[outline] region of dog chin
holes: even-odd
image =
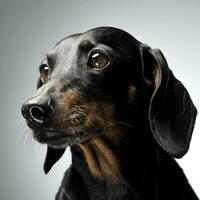
[[[54,148],[58,149],[62,148],[66,148],[69,146],[76,145],[86,141],[95,136],[82,130],[80,130],[76,132],[60,131],[53,130],[49,131],[50,130],[41,131],[35,130],[34,132],[33,130],[33,135],[36,140],[41,143],[46,144],[51,147]]]

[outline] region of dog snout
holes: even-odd
[[[21,109],[23,117],[27,120],[28,123],[34,126],[36,125],[40,125],[44,124],[47,120],[49,115],[53,108],[53,101],[52,99],[44,100],[43,98],[39,98],[35,97],[37,98],[33,98],[24,103]]]

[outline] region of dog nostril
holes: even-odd
[[[41,107],[37,106],[33,106],[31,107],[29,113],[30,111],[30,115],[34,121],[35,120],[36,122],[43,123],[44,121],[45,113],[43,109]]]

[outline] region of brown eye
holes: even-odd
[[[88,66],[92,68],[99,68],[97,69],[103,68],[107,66],[109,62],[109,60],[108,56],[103,53],[97,52],[95,53],[93,53],[90,57],[88,62]]]
[[[46,65],[41,65],[40,68],[40,73],[42,82],[44,82],[48,81],[49,77],[49,67]]]

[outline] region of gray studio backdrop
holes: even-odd
[[[200,111],[200,8],[200,0],[195,0],[168,1],[156,0],[149,1],[139,0],[120,1],[112,0],[108,1],[100,0],[96,1],[92,0],[85,1],[81,0],[0,0],[0,131],[0,199],[3,200],[48,200],[53,199],[65,170],[70,164],[71,158],[68,150],[63,157],[48,175],[44,175],[42,168],[46,148],[33,140],[28,132],[20,112],[21,104],[34,93],[38,74],[38,67],[39,63],[45,54],[57,41],[66,36],[73,33],[85,31],[90,28],[104,25],[115,26],[123,29],[129,32],[137,38],[155,48],[158,47],[162,50],[168,61],[170,67],[178,78],[181,80],[188,89],[194,102]],[[200,197],[200,132],[199,117],[198,117],[193,136],[190,151],[184,158],[179,161],[188,177],[190,182],[197,193]]]

